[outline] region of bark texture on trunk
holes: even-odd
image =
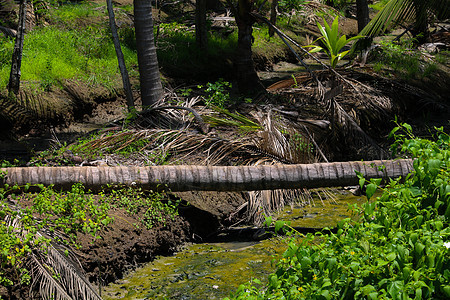
[[[195,26],[196,42],[200,49],[206,49],[207,47],[208,41],[207,37],[206,10],[206,0],[196,0]]]
[[[10,76],[8,86],[8,92],[13,94],[18,95],[20,87],[21,67],[23,48],[24,39],[26,22],[27,8],[27,0],[21,0],[20,4],[19,13],[19,22],[15,44],[12,57],[12,62]]]
[[[235,65],[238,88],[241,93],[254,94],[265,91],[264,87],[260,81],[255,69],[252,57],[252,51],[253,37],[252,35],[253,29],[252,25],[256,22],[251,13],[253,7],[254,1],[250,0],[239,0],[238,6],[236,10],[237,14],[235,17],[238,28],[238,43],[235,61]]]
[[[276,26],[277,16],[277,14],[278,0],[272,0],[270,14],[270,23]],[[274,36],[275,32],[275,31],[273,27],[269,27],[269,35],[270,37]]]
[[[115,17],[113,9],[112,0],[107,0],[107,7],[109,18],[109,23],[111,30],[115,49],[123,84],[123,87],[126,95],[127,103],[128,110],[131,111],[134,107],[134,101],[131,88],[131,84],[130,84],[128,72],[126,68],[124,57],[120,44],[119,38],[116,26]]]
[[[412,160],[387,160],[389,161],[345,162],[286,165],[249,166],[189,166],[185,165],[138,167],[31,167],[5,168],[0,170],[8,172],[6,177],[0,181],[0,188],[7,184],[11,185],[40,184],[49,185],[53,184],[58,188],[68,189],[75,183],[81,183],[90,189],[96,190],[108,184],[121,184],[140,187],[150,190],[190,191],[194,190],[215,191],[240,191],[263,190],[308,188],[357,185],[358,181],[355,171],[361,172],[366,178],[395,178],[409,174],[412,170]],[[381,165],[385,168],[380,171]]]
[[[362,30],[369,22],[370,21],[369,14],[368,0],[357,0],[356,2],[357,12],[358,32],[361,32]]]
[[[153,26],[152,9],[151,1],[147,0],[134,0],[134,17],[136,40],[137,52],[139,68],[142,105],[145,107],[151,106],[161,99],[163,93],[161,81],[159,72],[159,68],[154,40]]]

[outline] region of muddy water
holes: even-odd
[[[252,279],[257,278],[264,282],[269,274],[274,271],[273,260],[279,258],[287,246],[283,237],[273,237],[273,238],[258,242],[205,243],[187,246],[185,250],[170,257],[161,257],[131,273],[123,279],[102,289],[102,299],[181,299],[185,300],[198,299],[221,299],[229,295],[237,289],[239,285]],[[340,220],[349,216],[348,205],[365,202],[365,197],[356,197],[346,191],[334,193],[337,197],[335,201],[322,201],[316,198],[314,205],[303,207],[288,207],[277,218],[290,221],[292,226],[320,228],[333,226]]]

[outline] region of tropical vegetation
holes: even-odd
[[[284,227],[291,237],[282,258],[276,264],[276,271],[269,276],[267,285],[258,287],[259,279],[241,286],[231,299],[407,299],[448,299],[450,295],[450,231],[449,227],[450,209],[450,136],[438,127],[432,140],[413,137],[409,124],[402,124],[392,130],[391,135],[395,140],[392,149],[396,154],[409,155],[414,158],[414,173],[406,178],[393,178],[384,186],[380,180],[372,180],[368,182],[360,175],[360,185],[366,188],[367,202],[359,206],[349,207],[355,217],[342,220],[335,229],[325,229],[320,233],[303,236],[289,229],[288,224]],[[371,201],[376,189],[382,193]],[[277,224],[280,229],[283,225]]]
[[[315,48],[308,52],[313,53],[321,51],[325,51],[330,60],[330,66],[335,69],[338,63],[338,62],[342,60],[348,53],[349,55],[350,50],[340,51],[352,41],[357,40],[364,37],[362,36],[355,36],[347,39],[345,35],[340,36],[339,33],[338,21],[338,17],[336,17],[333,22],[331,26],[329,25],[325,19],[323,20],[324,26],[317,22],[317,26],[322,36],[314,42],[320,41],[323,46],[306,46]]]
[[[445,111],[446,105],[431,91],[427,94],[393,78],[424,81],[441,76],[441,64],[448,64],[448,50],[432,55],[412,49],[425,38],[429,38],[427,25],[434,20],[449,18],[448,0],[385,0],[374,4],[379,14],[358,34],[348,38],[339,31],[340,19],[353,13],[349,9],[355,1],[251,0],[197,1],[197,9],[184,14],[183,5],[193,5],[191,1],[157,1],[158,15],[149,0],[135,0],[118,8],[108,0],[108,18],[103,5],[96,2],[36,1],[20,0],[20,13],[14,14],[13,0],[0,0],[0,128],[5,124],[15,128],[12,132],[50,131],[57,149],[43,152],[24,163],[15,161],[15,165],[28,165],[26,171],[19,169],[0,175],[0,295],[31,287],[31,292],[49,298],[98,299],[99,295],[87,280],[71,250],[80,246],[78,236],[90,236],[94,242],[116,221],[110,210],[120,210],[135,217],[134,229],[148,230],[169,224],[178,215],[176,196],[145,191],[138,188],[142,182],[127,182],[127,171],[139,165],[145,166],[192,163],[209,165],[196,168],[189,166],[159,166],[160,177],[171,178],[173,174],[188,174],[200,186],[197,176],[210,179],[210,165],[236,166],[226,175],[240,179],[240,189],[249,189],[252,176],[238,177],[248,169],[271,170],[285,179],[285,164],[307,164],[305,174],[322,174],[328,164],[310,164],[343,158],[385,157],[386,151],[368,135],[375,132],[381,139],[388,134],[389,121],[396,113],[411,119],[411,107],[433,107],[430,112]],[[431,139],[415,138],[408,124],[397,125],[390,135],[395,139],[393,149],[394,155],[414,157],[415,175],[383,182],[358,175],[361,187],[367,195],[367,203],[349,208],[355,215],[315,235],[302,235],[279,221],[274,227],[290,236],[285,254],[264,286],[257,279],[242,286],[232,297],[238,299],[417,299],[450,297],[449,246],[449,135],[440,127]],[[75,119],[84,122],[94,109],[105,103],[117,107],[117,98],[122,96],[117,58],[123,75],[129,72],[134,93],[127,91],[128,114],[72,144],[60,143],[52,125],[66,125]],[[279,187],[292,188],[292,184],[269,186],[262,175],[258,188],[279,188],[268,192],[252,191],[239,194],[246,200],[233,215],[248,223],[260,225],[265,218],[294,201],[308,203],[304,189],[283,190]],[[404,25],[414,38],[377,42],[372,68],[376,73],[338,68],[339,62],[352,58],[351,42],[374,42],[371,38],[399,24]],[[26,182],[43,182],[45,178],[62,182],[80,170],[90,169],[89,180],[99,175],[98,166],[105,166],[110,178],[122,178],[129,186],[109,186],[95,195],[81,184],[67,185],[64,192],[53,186],[4,184],[11,178],[31,176]],[[268,93],[254,67],[267,71],[280,59],[299,60],[304,66],[300,74],[289,74],[292,84],[285,90]],[[32,30],[25,26],[27,2],[35,7],[29,11],[38,24]],[[342,163],[341,169],[352,175],[355,165],[365,167],[363,161]],[[264,21],[270,10],[273,25],[277,22],[285,33],[271,25],[267,29],[257,22]],[[207,189],[231,189],[230,181],[221,185],[214,179]],[[224,6],[217,19],[215,10],[207,20],[206,11],[213,6]],[[330,68],[312,53],[324,51],[329,59]],[[308,53],[302,46],[314,40],[321,44]],[[24,113],[35,122],[21,128]],[[305,55],[317,62],[311,68],[304,63]],[[373,48],[365,45],[356,49],[366,54]],[[402,160],[396,168],[411,164],[411,160]],[[142,108],[133,108],[134,100],[142,102]],[[428,114],[428,110],[418,109],[415,115]],[[367,0],[356,2],[367,10]],[[291,44],[301,50],[304,56],[297,54]],[[282,40],[270,37],[275,30]],[[195,30],[191,19],[194,13],[196,18]],[[131,84],[123,77],[123,87]],[[1,167],[16,167],[5,162]],[[5,10],[13,14],[3,18]],[[59,166],[51,170],[41,166]],[[13,91],[6,95],[6,85]],[[156,188],[161,188],[157,177]],[[321,71],[311,70],[323,66]]]

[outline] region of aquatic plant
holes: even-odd
[[[328,229],[316,235],[308,234],[300,243],[297,238],[292,238],[282,258],[277,264],[277,271],[269,276],[268,284],[262,287],[255,282],[242,285],[231,299],[415,299],[448,299],[450,295],[450,231],[449,227],[450,207],[450,136],[439,127],[433,141],[414,137],[411,128],[408,124],[400,124],[390,134],[395,140],[392,148],[395,152],[414,156],[414,175],[390,180],[386,187],[382,187],[380,179],[368,182],[360,176],[361,187],[367,183],[367,199],[371,198],[377,188],[383,192],[375,201],[349,207],[359,219],[355,221],[350,218],[343,219],[331,233]]]

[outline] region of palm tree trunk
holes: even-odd
[[[233,166],[189,166],[185,165],[138,167],[24,167],[0,169],[7,172],[6,177],[0,181],[0,187],[7,185],[43,184],[48,185],[54,184],[58,188],[68,189],[75,183],[79,182],[92,190],[96,190],[108,184],[117,184],[141,187],[150,190],[190,191],[194,190],[215,191],[240,191],[263,190],[309,188],[357,185],[359,181],[354,171],[362,173],[367,179],[374,178],[394,178],[408,175],[412,170],[412,160],[366,161],[304,164],[292,165]],[[385,168],[380,171],[381,165]]]
[[[272,0],[271,6],[270,17],[270,23],[276,26],[277,16],[277,12],[278,0]],[[270,37],[274,36],[275,31],[273,27],[269,26],[269,35]]]
[[[109,22],[111,30],[115,49],[119,67],[122,79],[124,89],[127,101],[127,107],[130,112],[134,107],[134,101],[132,93],[131,86],[128,73],[126,67],[123,53],[121,48],[116,26],[115,17],[113,9],[112,0],[107,0],[107,7],[109,18]]]
[[[207,49],[208,39],[207,40],[206,7],[207,1],[205,0],[196,0],[195,24],[195,26],[196,42],[198,46],[198,47],[202,49]]]
[[[158,64],[156,49],[154,42],[152,10],[151,1],[147,0],[134,0],[134,18],[137,50],[140,78],[140,86],[141,90],[142,106],[145,107],[151,106],[161,99],[163,93]]]
[[[13,52],[11,69],[8,87],[8,91],[11,96],[13,94],[18,96],[20,85],[21,67],[23,48],[25,29],[26,16],[27,6],[27,0],[21,0],[20,4],[19,15],[19,22],[15,44]]]
[[[252,34],[253,30],[253,24],[255,23],[255,19],[250,14],[252,10],[254,1],[250,0],[239,0],[238,6],[236,10],[237,12],[235,17],[238,28],[238,43],[235,64],[236,77],[239,91],[248,94],[257,94],[266,90],[260,81],[255,69],[252,57],[252,48],[253,38]]]
[[[357,12],[358,32],[361,32],[365,26],[369,23],[370,19],[369,16],[369,12],[368,1],[366,0],[357,0],[356,2]]]

